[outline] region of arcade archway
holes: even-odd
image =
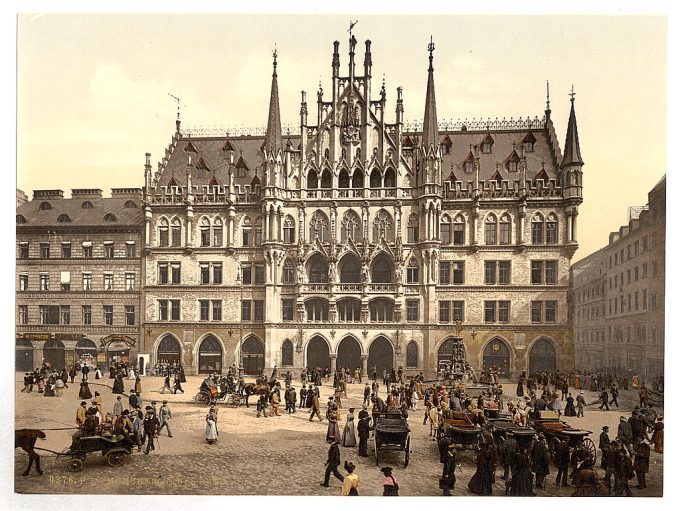
[[[337,350],[337,360],[336,364],[338,368],[347,368],[353,372],[357,368],[361,369],[362,365],[361,356],[361,347],[358,341],[353,337],[347,335],[339,344]]]
[[[325,339],[319,336],[315,336],[308,342],[306,350],[306,367],[310,369],[319,368],[323,371],[327,366],[330,370],[330,352],[328,344]]]
[[[33,361],[33,347],[31,341],[24,339],[16,339],[15,370],[25,372],[34,370]]]
[[[46,341],[43,350],[43,358],[45,363],[49,363],[53,369],[62,370],[65,366],[65,346],[61,341],[54,339]]]
[[[97,365],[97,360],[98,350],[95,342],[91,340],[86,338],[81,338],[77,343],[75,347],[75,356],[76,360],[82,363],[86,363],[92,365]]]
[[[166,364],[170,364],[174,363],[177,365],[181,363],[181,347],[179,342],[173,335],[166,335],[160,342],[156,351],[156,359],[157,363]]]
[[[378,336],[371,344],[369,348],[368,367],[369,374],[372,374],[373,368],[376,367],[378,377],[382,377],[383,370],[387,370],[388,374],[394,367],[394,354],[392,344],[383,336]]]
[[[535,342],[531,348],[529,354],[529,373],[544,371],[555,371],[557,368],[557,355],[554,345],[547,338],[542,338]]]
[[[248,375],[260,375],[264,368],[264,345],[256,336],[250,336],[243,342],[241,350],[244,373]]]
[[[506,342],[499,338],[495,338],[488,342],[483,353],[483,368],[490,369],[495,366],[498,370],[500,375],[508,375],[510,372],[510,351]]]
[[[222,347],[218,339],[214,335],[209,335],[203,339],[198,349],[198,358],[199,362],[198,371],[200,373],[208,373],[215,372],[220,373],[222,369],[222,356],[223,354]]]

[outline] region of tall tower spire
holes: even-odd
[[[563,158],[560,166],[563,168],[572,165],[576,166],[578,165],[582,166],[584,163],[581,156],[576,117],[574,104],[575,100],[575,94],[573,84],[570,95],[571,107],[570,116],[569,118]]]
[[[423,126],[422,143],[426,150],[432,145],[436,148],[438,144],[438,134],[436,110],[436,104],[433,71],[433,53],[435,46],[432,39],[428,45],[429,57],[428,79],[427,84],[425,108]]]
[[[282,139],[282,134],[280,117],[279,100],[277,77],[277,62],[278,52],[275,47],[273,54],[273,70],[267,129],[264,142],[265,149],[273,153],[283,148]]]

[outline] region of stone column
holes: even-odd
[[[336,353],[331,353],[330,356],[330,361],[331,365],[330,368],[331,374],[335,373],[336,369],[337,355]]]
[[[566,236],[567,234],[567,242],[568,242],[572,241],[573,237],[572,236],[572,215],[571,211],[567,211],[566,213],[567,219],[567,231]]]
[[[264,238],[267,242],[270,238],[270,215],[269,208],[267,207],[265,208],[264,221]]]
[[[571,240],[575,242],[577,241],[577,222],[578,210],[574,209],[572,212],[572,231]]]
[[[362,378],[364,378],[369,381],[368,368],[368,356],[367,354],[363,354],[361,355],[362,367]]]

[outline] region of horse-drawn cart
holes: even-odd
[[[382,450],[396,450],[405,452],[404,467],[408,466],[410,454],[410,430],[406,421],[400,412],[385,412],[377,415],[375,419],[374,432],[374,444],[376,460],[376,465],[379,465],[379,452]]]
[[[73,439],[71,446],[64,450],[61,454],[68,457],[67,468],[69,472],[78,472],[82,469],[83,463],[86,457],[98,452],[107,458],[107,463],[112,467],[121,466],[124,464],[126,457],[132,453],[132,447],[128,440],[122,435],[108,437],[104,436],[80,436]]]
[[[507,438],[510,434],[515,438],[520,448],[525,449],[529,448],[533,439],[537,432],[531,428],[519,425],[514,422],[508,417],[502,416],[496,419],[489,419],[488,424],[495,441],[499,440],[501,436],[505,436]]]
[[[532,427],[538,432],[544,434],[548,443],[553,461],[555,461],[558,446],[560,441],[567,441],[571,449],[575,449],[581,453],[581,460],[590,457],[595,464],[597,457],[597,450],[593,441],[588,436],[593,432],[586,430],[582,430],[573,428],[564,421],[556,419],[538,419],[531,422]]]
[[[472,423],[468,416],[462,412],[452,412],[452,418],[444,420],[441,428],[439,432],[438,441],[442,434],[447,436],[453,444],[459,444],[461,449],[465,449],[478,450],[483,433],[481,428]]]
[[[237,392],[237,386],[234,378],[228,379],[222,376],[218,385],[209,379],[203,381],[199,390],[194,399],[197,404],[205,406],[216,404],[219,401],[223,401],[229,406],[238,407],[244,400],[240,393]]]

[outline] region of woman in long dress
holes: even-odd
[[[468,484],[468,488],[474,493],[478,495],[491,495],[493,484],[495,481],[495,471],[497,462],[496,449],[493,441],[493,437],[487,435],[477,456],[476,465],[477,469]]]
[[[138,375],[135,379],[135,392],[140,393],[140,395],[142,391],[141,380],[141,379]]]
[[[327,414],[327,418],[329,423],[328,425],[326,441],[331,443],[340,439],[340,432],[338,424],[337,413],[337,407],[331,407]]]
[[[217,423],[217,413],[214,408],[210,408],[209,412],[206,416],[206,428],[205,432],[206,440],[210,445],[216,442],[218,438]]]
[[[354,420],[354,408],[350,408],[347,417],[343,432],[342,439],[342,447],[356,447],[356,438]]]
[[[112,393],[115,394],[123,394],[124,392],[124,387],[123,378],[121,373],[117,373],[114,380],[113,384]]]
[[[136,375],[133,367],[129,367],[128,370],[128,380],[136,380]]]

